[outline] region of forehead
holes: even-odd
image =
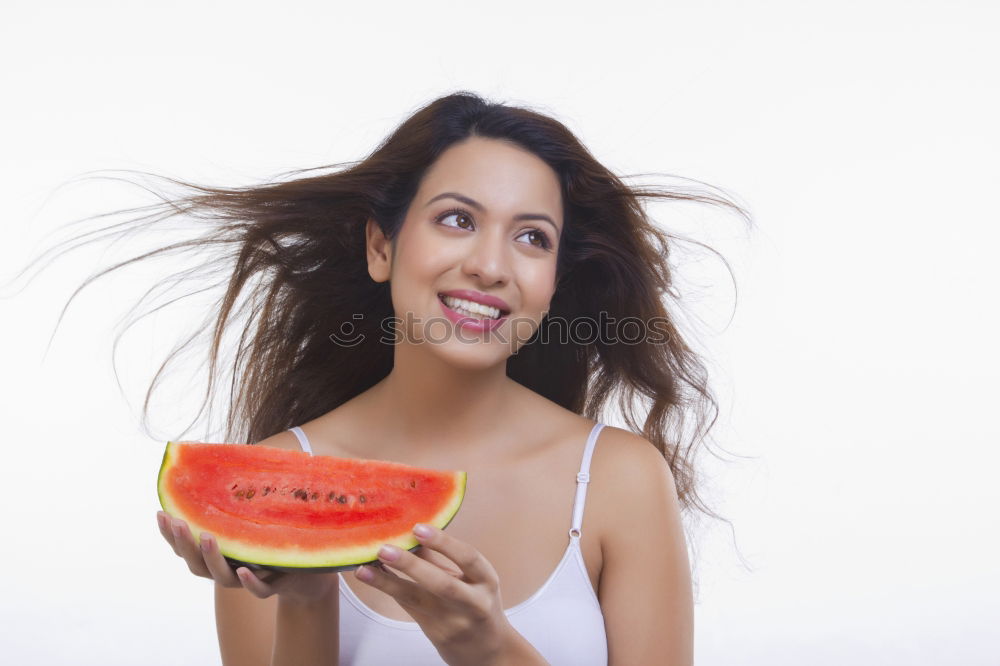
[[[531,207],[531,212],[546,213],[558,221],[562,218],[562,205],[560,184],[556,172],[536,155],[509,142],[478,137],[472,137],[448,148],[429,168],[419,188],[416,203],[422,207],[433,197],[443,192],[456,192],[477,200],[490,211],[520,213]]]

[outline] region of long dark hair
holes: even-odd
[[[417,110],[362,161],[298,170],[259,186],[231,188],[207,187],[165,177],[162,181],[183,188],[183,196],[164,197],[156,204],[125,210],[130,219],[85,235],[93,237],[66,249],[143,229],[173,218],[194,219],[207,228],[203,235],[159,248],[111,266],[89,277],[70,297],[62,312],[91,281],[132,263],[167,253],[219,248],[214,264],[228,277],[212,324],[207,386],[200,414],[213,398],[224,334],[230,327],[241,327],[231,370],[225,441],[252,443],[330,411],[380,381],[392,368],[393,347],[382,341],[381,323],[393,314],[387,282],[376,283],[368,276],[365,249],[365,222],[372,217],[389,239],[395,238],[426,170],[449,146],[473,136],[509,141],[539,157],[558,174],[564,207],[564,228],[557,254],[557,283],[548,318],[598,320],[600,312],[617,320],[657,321],[662,340],[617,345],[602,339],[584,341],[536,336],[506,362],[509,377],[569,410],[595,420],[605,420],[604,409],[615,401],[626,426],[651,441],[669,462],[682,506],[715,515],[697,495],[694,458],[719,414],[704,362],[685,340],[677,323],[678,300],[670,256],[679,237],[658,228],[644,211],[643,200],[656,199],[700,202],[727,208],[750,220],[744,209],[714,189],[631,187],[599,163],[565,125],[544,114],[525,108],[487,101],[472,93],[460,92],[442,97]],[[349,325],[362,341],[353,347],[335,343],[330,335]],[[165,359],[148,388],[143,409],[145,419],[156,384],[179,349]]]

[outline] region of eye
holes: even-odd
[[[466,230],[470,230],[474,228],[475,224],[473,217],[465,210],[461,209],[450,209],[438,215],[435,219],[435,223],[440,224],[444,226]],[[525,236],[530,236],[527,244],[546,250],[551,250],[553,246],[552,242],[546,233],[538,229],[528,229],[520,234],[518,238]]]
[[[538,229],[531,229],[518,236],[521,237],[534,235],[534,238],[529,240],[529,244],[546,250],[551,249],[552,244],[548,236],[542,231]]]
[[[438,216],[435,221],[440,224],[451,227],[463,229],[470,229],[473,225],[472,217],[465,211],[458,209],[453,209],[445,212]],[[454,223],[448,223],[444,221],[450,218],[455,218]]]

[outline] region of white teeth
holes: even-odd
[[[500,318],[500,309],[491,306],[487,306],[474,302],[444,295],[443,300],[448,307],[463,314],[473,316],[477,315],[494,319]]]

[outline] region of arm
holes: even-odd
[[[274,637],[277,606],[277,598],[259,599],[243,588],[227,588],[220,585],[215,585],[215,605],[216,625],[222,662],[226,666],[267,666],[270,662]]]
[[[614,428],[613,442],[607,442],[599,482],[607,494],[603,494],[601,523],[608,526],[602,540],[604,562],[599,587],[599,596],[605,619],[610,665],[655,664],[690,666],[693,662],[693,601],[690,571],[677,494],[668,464],[652,444],[638,435]],[[614,513],[614,507],[629,507],[628,512]]]
[[[339,658],[339,581],[333,585],[331,594],[311,602],[295,602],[282,597],[278,597],[274,647],[271,662],[272,666],[311,666],[315,664],[337,666]]]
[[[216,587],[216,621],[223,661],[226,666],[290,666],[319,664],[336,666],[339,658],[339,579],[336,574],[285,574],[269,581],[274,585],[263,584],[253,577],[240,576],[244,588],[231,589]],[[291,450],[299,450],[298,442],[291,433],[281,432],[258,443],[262,446],[271,446]],[[317,590],[322,584],[327,590],[322,596],[304,599],[299,593],[304,586],[308,588],[311,582]]]
[[[296,601],[280,595],[259,598],[245,588],[227,588],[216,585],[216,622],[222,659],[224,666],[253,666],[313,664],[337,665],[339,656],[339,585],[335,581],[329,594],[314,601]]]
[[[496,666],[550,666],[548,661],[519,633],[514,628],[510,627],[508,636],[504,644],[503,651],[496,659]]]

